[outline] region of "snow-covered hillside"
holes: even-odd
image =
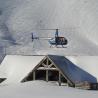
[[[0,39],[4,42],[1,42],[5,44],[3,47],[1,43],[0,46],[3,51],[5,46],[8,54],[41,54],[54,53],[70,55],[98,55],[98,32],[97,34],[98,28],[97,29],[98,21],[98,17],[97,19],[98,13],[98,1],[96,0],[0,0],[0,24],[3,25],[3,29],[1,25],[0,28]],[[41,30],[36,30],[39,29],[43,29],[46,28],[59,28],[60,30],[60,36],[64,36],[68,39],[69,43],[68,42],[67,48],[61,49],[63,48],[58,49],[54,48],[50,49],[49,44],[47,40],[39,40],[34,41],[34,43],[31,42],[31,32],[35,32],[37,36],[43,37],[53,37],[55,31],[51,31],[45,30],[47,31]],[[7,40],[11,40],[6,43],[2,37],[3,35]],[[13,43],[17,43],[14,46]]]

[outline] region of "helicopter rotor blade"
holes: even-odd
[[[31,30],[59,30],[72,29],[76,29],[81,27],[66,27],[64,28],[46,28],[42,29],[38,28],[34,28]]]
[[[57,30],[55,29],[32,29],[35,30]],[[58,30],[60,30],[59,28]]]
[[[42,30],[57,30],[55,29],[39,29]],[[60,30],[59,28],[58,30]]]

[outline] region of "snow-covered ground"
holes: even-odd
[[[43,81],[32,81],[34,82],[29,82],[27,83],[14,85],[6,86],[1,86],[0,89],[0,98],[84,98],[82,97],[86,98],[84,97],[91,98],[97,98],[98,96],[98,91],[92,91],[80,90],[72,88],[71,88],[64,86],[58,86],[54,85],[51,83],[47,83]]]

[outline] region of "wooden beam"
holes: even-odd
[[[46,80],[48,83],[48,70],[46,70]]]
[[[33,71],[33,80],[35,80],[35,71]]]
[[[47,57],[47,63],[46,63],[48,67],[49,61]]]
[[[46,65],[43,63],[42,62],[43,67],[47,67],[47,65]]]
[[[40,67],[36,70],[51,70],[58,71],[58,69],[56,68],[48,68]]]
[[[61,73],[59,71],[59,86],[61,86]]]
[[[25,82],[27,81],[27,78],[26,78],[22,81]]]
[[[53,63],[52,62],[49,66],[50,69],[52,65],[53,67]]]

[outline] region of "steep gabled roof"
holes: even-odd
[[[47,55],[48,58],[54,62],[54,63],[61,72],[65,77],[65,79],[66,77],[68,81],[73,85],[74,85],[74,81],[72,80],[70,70],[69,72],[69,67],[66,61],[68,60],[63,56],[55,55]]]
[[[85,67],[90,65],[90,67],[95,65],[93,65],[94,63],[97,64],[94,62],[90,64],[88,65],[87,66],[85,63],[82,62],[84,61],[85,62],[88,62],[87,58],[90,58],[91,62],[92,61],[96,61],[96,57],[93,57],[89,56],[90,57],[82,56],[84,57],[80,56],[81,57],[77,56],[79,57],[75,57],[74,56],[75,60],[78,62],[78,60],[82,61],[80,65],[80,63],[77,63],[76,64],[71,60],[73,59],[69,59],[67,56],[67,58],[63,56],[57,55],[48,55],[48,56],[55,64],[67,78],[71,82],[74,84],[76,83],[74,82],[84,82],[82,81],[95,82],[96,84],[97,80],[96,77],[95,77],[87,71],[85,70],[87,69],[82,69],[80,66],[82,63],[84,64],[86,65],[86,66]],[[87,61],[81,59],[83,59],[83,58],[87,60]],[[78,59],[75,58],[80,58]],[[89,69],[92,70],[94,69]],[[69,57],[71,57],[70,55]],[[95,58],[95,60],[93,59]]]

